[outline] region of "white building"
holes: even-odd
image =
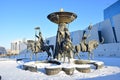
[[[70,33],[72,42],[74,43],[72,44],[76,44],[75,45],[80,43],[81,39],[82,39],[83,31],[84,30],[77,30],[79,31],[75,31]],[[75,37],[75,35],[76,35],[76,36]],[[77,40],[76,41],[76,39],[77,39]]]
[[[11,53],[14,54],[18,54],[24,50],[27,49],[26,41],[22,40],[17,40],[12,42],[11,43]]]
[[[115,30],[116,38],[118,43],[120,43],[120,14],[113,16],[113,22]]]
[[[120,25],[120,0],[117,1],[105,9],[104,10],[104,20],[109,19],[112,26],[115,39],[115,42],[119,43],[120,41],[120,37],[117,35],[119,35]]]
[[[103,21],[96,24],[98,24],[98,26],[97,26],[99,31],[101,32],[101,36],[99,34],[99,37],[102,37],[104,38],[104,43],[114,43],[115,41],[115,36],[114,35],[112,26],[109,19]]]

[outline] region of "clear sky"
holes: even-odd
[[[103,10],[109,6],[110,5],[117,1],[118,0],[0,0],[0,46],[3,46],[7,48],[10,48],[10,43],[15,40],[26,38],[27,39],[34,39],[34,28],[38,25],[41,29],[42,34],[44,38],[49,38],[47,37],[55,36],[58,28],[56,24],[51,22],[47,19],[47,15],[54,12],[58,12],[62,7],[64,10],[64,11],[71,12],[73,12],[77,14],[77,19],[71,23],[69,25],[69,31],[71,32],[77,30],[82,30],[86,28],[91,22],[93,25],[101,21],[103,21]]]

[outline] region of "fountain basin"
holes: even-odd
[[[85,73],[89,73],[90,71],[90,65],[86,64],[82,64],[84,65],[78,65],[76,66],[76,70],[78,70],[80,72]]]
[[[28,62],[23,65],[23,69],[26,70],[28,70],[32,72],[38,72],[40,70],[42,73],[44,69],[45,74],[49,75],[53,75],[57,74],[61,71],[64,71],[67,75],[71,75],[74,74],[74,70],[76,69],[78,71],[83,73],[87,73],[91,72],[92,65],[91,67],[92,64],[95,68],[93,69],[100,69],[104,66],[104,62],[91,60],[78,60],[74,59],[72,63],[60,63],[60,62],[55,60],[45,61],[40,61]]]
[[[90,60],[74,60],[74,63],[77,64],[89,64],[90,62]]]
[[[57,65],[58,66],[49,66],[45,68],[46,74],[49,75],[53,75],[58,74],[61,70],[61,66]]]
[[[49,19],[49,20],[57,24],[62,23],[66,23],[67,24],[71,22],[78,17],[77,16],[77,15],[71,12],[55,12],[50,14],[46,17]]]

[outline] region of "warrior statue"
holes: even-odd
[[[41,32],[39,32],[39,37],[38,35],[34,35],[38,38],[38,42],[36,46],[38,47],[40,51],[39,52],[43,51],[41,49],[44,44],[44,42]]]
[[[72,54],[73,49],[74,49],[71,41],[69,37],[66,37],[64,41],[61,43],[62,51],[64,61],[64,63],[67,56],[68,58],[68,62],[70,62],[70,59],[73,59],[73,52]]]
[[[47,60],[50,56],[51,58],[54,51],[54,45],[46,45],[44,42],[41,32],[40,33],[40,29],[41,28],[37,27],[34,29],[39,30],[39,34],[38,36],[35,32],[35,41],[32,40],[28,41],[27,48],[27,49],[32,51],[36,56],[36,60],[38,56],[37,57],[37,53],[41,52],[45,52],[44,51],[48,54]],[[52,52],[51,54],[50,50],[51,48]],[[37,37],[37,41],[36,39]],[[36,30],[36,32],[37,32],[37,31]],[[32,58],[32,55],[31,56]]]
[[[84,53],[87,49],[87,43],[88,45],[87,40],[87,38],[91,36],[84,33],[82,39],[80,43],[82,47],[82,51],[84,51]]]
[[[85,52],[87,51],[88,44],[87,40],[90,36],[90,32],[92,28],[92,25],[91,24],[88,26],[89,34],[86,33],[86,30],[83,34],[82,39],[80,43],[82,47],[82,51]]]
[[[54,58],[60,59],[59,58],[59,57],[61,53],[61,43],[65,38],[65,30],[64,29],[66,28],[66,24],[65,23],[61,23],[60,25],[59,23],[58,31],[57,31],[56,44]]]

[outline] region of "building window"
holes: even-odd
[[[102,42],[102,36],[101,31],[98,31],[99,41]]]
[[[117,42],[117,39],[115,29],[116,28],[112,27],[114,36],[115,38],[115,42]]]

